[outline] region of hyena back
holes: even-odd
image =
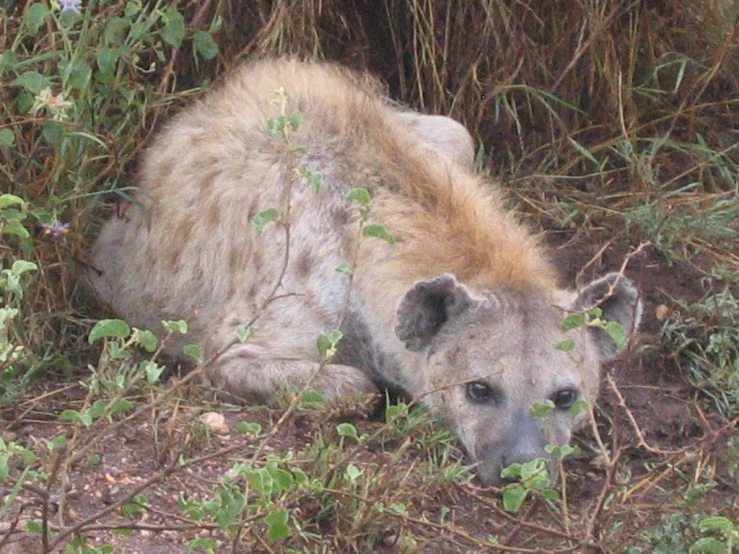
[[[209,371],[210,380],[234,396],[268,401],[282,388],[301,389],[320,363],[316,337],[340,326],[344,336],[335,355],[310,384],[330,398],[392,385],[423,401],[450,424],[477,465],[483,482],[498,483],[501,466],[543,456],[546,443],[564,444],[586,415],[573,416],[568,408],[579,398],[592,402],[597,395],[600,363],[616,356],[615,343],[599,328],[582,327],[563,332],[560,324],[567,313],[599,305],[604,320],[618,321],[630,335],[638,324],[640,309],[637,291],[627,279],[613,273],[575,293],[560,290],[541,246],[505,208],[498,187],[474,173],[472,139],[462,126],[447,118],[403,111],[387,103],[374,80],[330,65],[273,59],[249,64],[234,72],[223,84],[172,119],[143,156],[135,201],[105,224],[94,247],[91,277],[98,295],[131,324],[159,331],[163,319],[186,319],[192,329],[186,341],[201,344],[205,360],[217,356]],[[354,188],[364,188],[373,196],[369,215],[346,195]],[[267,122],[298,112],[302,117],[281,134],[269,131]],[[394,236],[394,242],[362,236],[361,227],[380,223]],[[555,411],[543,421],[530,415],[532,405],[552,400]],[[272,207],[278,219],[257,230],[253,217]],[[237,329],[253,321],[254,336],[244,342],[236,341]],[[323,176],[320,188],[308,184],[309,172]],[[167,344],[175,355],[184,343],[173,341]],[[560,348],[568,338],[574,349]]]

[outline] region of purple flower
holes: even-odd
[[[50,224],[41,224],[45,234],[50,234],[54,237],[58,237],[64,235],[68,232],[69,228],[69,224],[56,221]]]
[[[61,7],[61,12],[63,13],[68,11],[72,11],[76,13],[80,12],[79,8],[82,0],[58,0]]]

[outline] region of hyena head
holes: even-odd
[[[449,274],[418,283],[405,294],[398,307],[396,334],[408,349],[420,353],[423,361],[419,368],[424,384],[423,401],[450,423],[477,467],[480,478],[485,484],[501,484],[501,469],[512,463],[523,463],[538,457],[549,458],[544,448],[548,444],[560,445],[569,442],[573,430],[587,420],[589,412],[570,409],[580,399],[592,404],[598,392],[600,363],[616,357],[618,348],[609,334],[598,326],[584,325],[563,332],[563,320],[569,314],[600,308],[600,321],[621,323],[628,339],[638,325],[641,311],[640,295],[630,281],[616,274],[611,274],[590,284],[578,294],[557,291],[553,298],[509,290],[500,290],[476,296]],[[547,417],[535,417],[530,411],[548,400],[555,405]],[[550,464],[550,474],[556,479],[556,464]]]

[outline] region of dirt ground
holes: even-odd
[[[641,333],[623,359],[607,368],[598,415],[599,428],[616,459],[615,468],[602,467],[592,431],[581,432],[576,439],[584,453],[566,461],[569,527],[563,527],[542,500],[529,501],[516,516],[502,510],[499,491],[483,488],[473,479],[468,483],[408,483],[415,492],[408,517],[384,528],[372,529],[380,552],[458,553],[488,551],[539,552],[626,552],[625,547],[637,544],[639,532],[660,521],[672,508],[670,491],[682,480],[692,481],[708,466],[717,485],[703,497],[701,510],[710,512],[713,502],[727,516],[726,499],[739,497],[739,487],[722,465],[727,433],[736,433],[718,416],[703,410],[695,391],[672,368],[668,358],[657,346],[661,323],[654,314],[659,305],[672,306],[672,299],[695,300],[704,295],[699,264],[667,268],[656,251],[648,246],[630,258],[626,272],[644,292],[645,316]],[[6,515],[5,532],[28,518],[41,518],[46,511],[50,526],[79,527],[83,527],[90,546],[116,545],[116,553],[169,554],[187,552],[185,545],[192,538],[212,536],[222,542],[217,552],[285,552],[290,542],[272,546],[265,539],[230,545],[216,527],[185,518],[177,500],[182,496],[207,499],[235,461],[247,459],[256,449],[252,436],[233,432],[240,421],[260,422],[266,431],[281,413],[263,408],[239,408],[186,398],[170,401],[167,411],[155,408],[124,427],[99,426],[100,442],[77,462],[66,476],[57,475],[49,491],[30,486],[20,491],[15,513]],[[38,398],[3,414],[3,439],[24,443],[36,451],[44,449],[43,442],[65,432],[73,442],[72,425],[60,422],[55,414],[82,391],[68,384],[49,382]],[[600,252],[611,236],[604,230],[589,230],[578,233],[550,233],[548,237],[565,277],[572,283],[581,268],[588,266],[583,279],[618,268],[635,245],[614,244]],[[362,432],[373,432],[383,421],[356,410],[330,412],[299,412],[289,417],[266,447],[277,453],[306,451],[317,433],[351,420]],[[0,551],[9,554],[32,554],[43,551],[39,535],[0,533]],[[209,408],[224,415],[229,430],[208,435],[193,432],[192,420]],[[144,493],[150,505],[147,511],[129,518],[123,517],[119,506],[136,491]],[[401,459],[396,471],[410,470],[408,479],[412,481],[414,464],[425,455],[421,447],[410,448]],[[382,465],[384,453],[368,443],[356,455],[356,461]],[[479,546],[490,534],[499,537],[500,550]],[[452,506],[446,525],[439,525],[439,506]],[[307,517],[315,507],[308,496],[297,509]],[[330,538],[323,552],[350,551]],[[412,531],[415,544],[395,540],[404,529]],[[568,538],[585,536],[597,537],[590,547]],[[134,529],[129,538],[112,531],[118,525]],[[51,460],[45,470],[53,474],[60,467]],[[192,462],[183,468],[177,463],[180,455]]]

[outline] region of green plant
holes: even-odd
[[[739,524],[731,521],[727,518],[722,516],[715,516],[701,519],[698,523],[698,529],[703,534],[710,534],[714,536],[700,538],[689,548],[689,554],[699,553],[706,554],[732,554],[734,547],[739,545]]]
[[[26,254],[17,254],[7,247],[2,248],[2,269],[0,273],[0,404],[23,392],[30,376],[30,363],[34,353],[28,350],[21,322],[24,305],[25,292],[30,282],[29,278],[35,275],[38,268],[36,263],[23,259],[31,249],[30,235],[24,223],[29,214],[28,203],[13,194],[3,194],[0,198],[0,238],[3,242],[16,240]],[[10,251],[9,261],[5,256]]]
[[[661,343],[680,370],[703,395],[711,400],[715,407],[729,419],[735,418],[739,412],[739,300],[727,289],[717,293],[710,293],[700,300],[692,303],[677,302],[678,307],[664,324],[661,333]]]

